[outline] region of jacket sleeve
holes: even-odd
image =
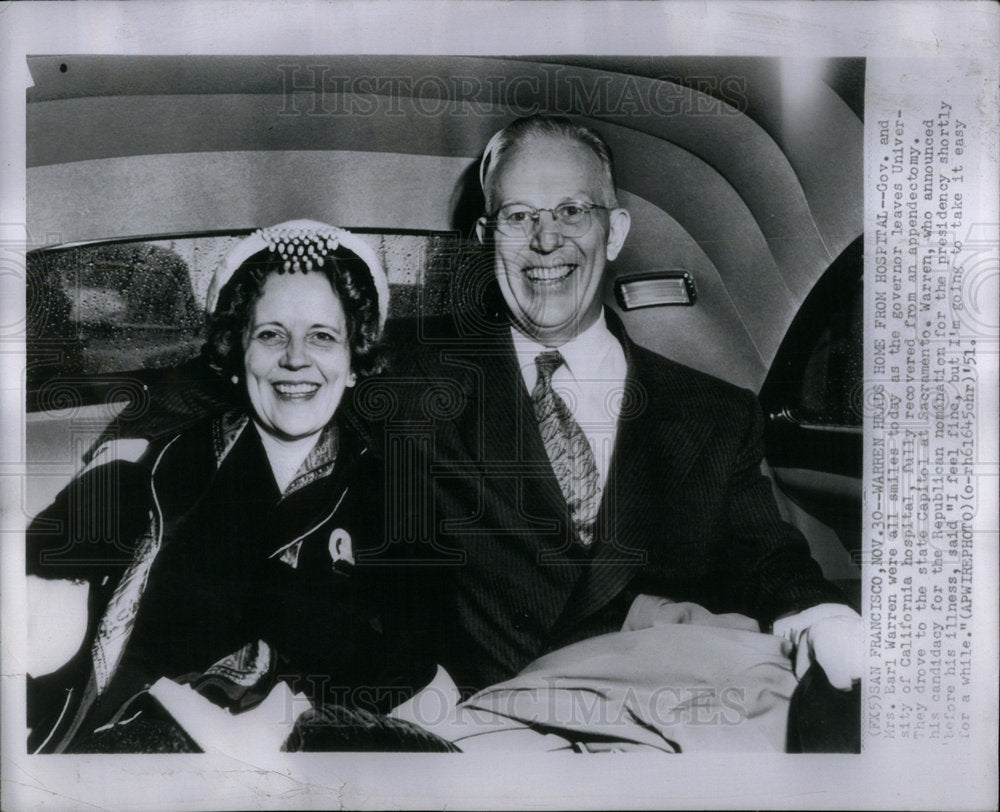
[[[31,747],[38,747],[58,720],[70,689],[81,690],[90,673],[91,663],[89,649],[100,619],[117,584],[129,563],[136,543],[147,527],[151,500],[148,471],[138,463],[117,460],[93,466],[77,477],[31,523],[26,534],[26,574],[49,580],[70,580],[88,583],[85,628],[80,648],[61,668],[38,678],[28,677],[26,704],[28,725],[32,730]]]
[[[824,579],[820,567],[812,558],[808,544],[799,531],[781,519],[769,479],[762,474],[763,446],[763,416],[753,393],[743,392],[743,429],[734,468],[729,480],[727,521],[731,555],[726,555],[727,582],[737,584],[744,610],[759,621],[762,628],[768,629],[778,617],[821,603],[847,603],[845,597],[835,586]]]
[[[117,459],[89,468],[79,475],[58,495],[53,503],[36,516],[29,526],[26,536],[26,574],[48,579],[86,580],[106,585],[108,581],[115,581],[129,564],[137,542],[147,527],[152,500],[147,469],[140,463]]]

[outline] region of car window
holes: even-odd
[[[862,427],[863,355],[863,277],[862,238],[858,238],[830,267],[803,304],[781,345],[760,395],[765,410],[773,416],[783,415],[799,424],[833,428],[840,427],[854,429]]]
[[[89,375],[163,366],[189,358],[197,352],[202,330],[202,297],[196,296],[193,282],[197,277],[196,266],[179,246],[153,242],[89,246],[31,255],[28,261],[28,331],[29,351],[28,382],[30,386],[56,373],[63,375]]]
[[[863,288],[858,284],[856,290],[828,313],[828,318],[811,349],[803,372],[801,384],[792,405],[803,422],[829,425],[860,426],[862,421],[857,401],[862,378],[863,331],[862,327],[863,309]]]
[[[27,382],[29,412],[46,406],[38,404],[38,392],[54,379],[76,381],[123,372],[174,366],[198,355],[204,336],[204,307],[213,272],[227,252],[244,234],[215,235],[104,243],[31,252],[27,259]],[[447,233],[367,233],[363,236],[376,249],[393,289],[392,317],[437,310],[444,305],[422,286],[428,265],[439,268],[443,257],[455,256],[455,236]]]

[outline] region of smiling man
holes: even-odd
[[[550,347],[558,347],[576,338],[600,320],[603,310],[607,262],[617,257],[630,227],[629,213],[618,206],[611,174],[611,157],[604,143],[580,130],[576,141],[551,119],[527,119],[534,122],[532,134],[520,136],[516,126],[500,132],[486,149],[481,176],[488,210],[494,214],[477,222],[477,236],[484,242],[493,228],[497,280],[518,332]]]
[[[801,676],[813,659],[821,663],[833,685],[846,690],[860,674],[860,620],[833,585],[825,581],[802,535],[781,520],[768,480],[762,474],[762,417],[752,393],[670,361],[632,343],[616,315],[604,307],[610,263],[619,253],[629,232],[630,216],[617,202],[610,149],[594,131],[560,118],[536,116],[515,121],[490,140],[479,168],[487,212],[477,221],[476,234],[490,256],[502,305],[463,309],[441,322],[427,319],[396,361],[398,393],[420,381],[416,397],[399,397],[405,426],[434,425],[427,471],[431,541],[453,566],[443,596],[440,658],[465,694],[511,677],[542,655],[603,633],[647,628],[675,615],[677,604],[697,605],[692,611],[784,636],[796,653],[796,673]],[[409,497],[421,490],[406,478]]]

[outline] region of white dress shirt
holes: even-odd
[[[537,380],[536,358],[540,353],[557,349],[566,361],[553,374],[552,383],[554,390],[564,401],[587,438],[594,453],[602,492],[606,483],[613,451],[616,428],[623,398],[627,364],[623,347],[608,329],[603,311],[597,321],[574,339],[556,348],[546,347],[511,328],[515,350],[528,392],[532,392]]]

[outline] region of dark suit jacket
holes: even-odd
[[[394,337],[399,354],[388,376],[357,392],[357,406],[381,424],[390,479],[388,516],[395,539],[431,548],[445,576],[439,594],[439,658],[465,693],[511,676],[541,654],[579,639],[619,629],[634,596],[643,592],[700,603],[713,611],[738,611],[758,619],[764,629],[778,616],[843,597],[822,575],[801,535],[780,519],[768,479],[762,475],[762,418],[754,394],[651,353],[630,341],[615,314],[608,313],[608,325],[624,344],[628,370],[612,461],[598,518],[595,542],[588,551],[575,544],[568,509],[547,459],[505,322],[471,316],[411,325],[412,332]]]

